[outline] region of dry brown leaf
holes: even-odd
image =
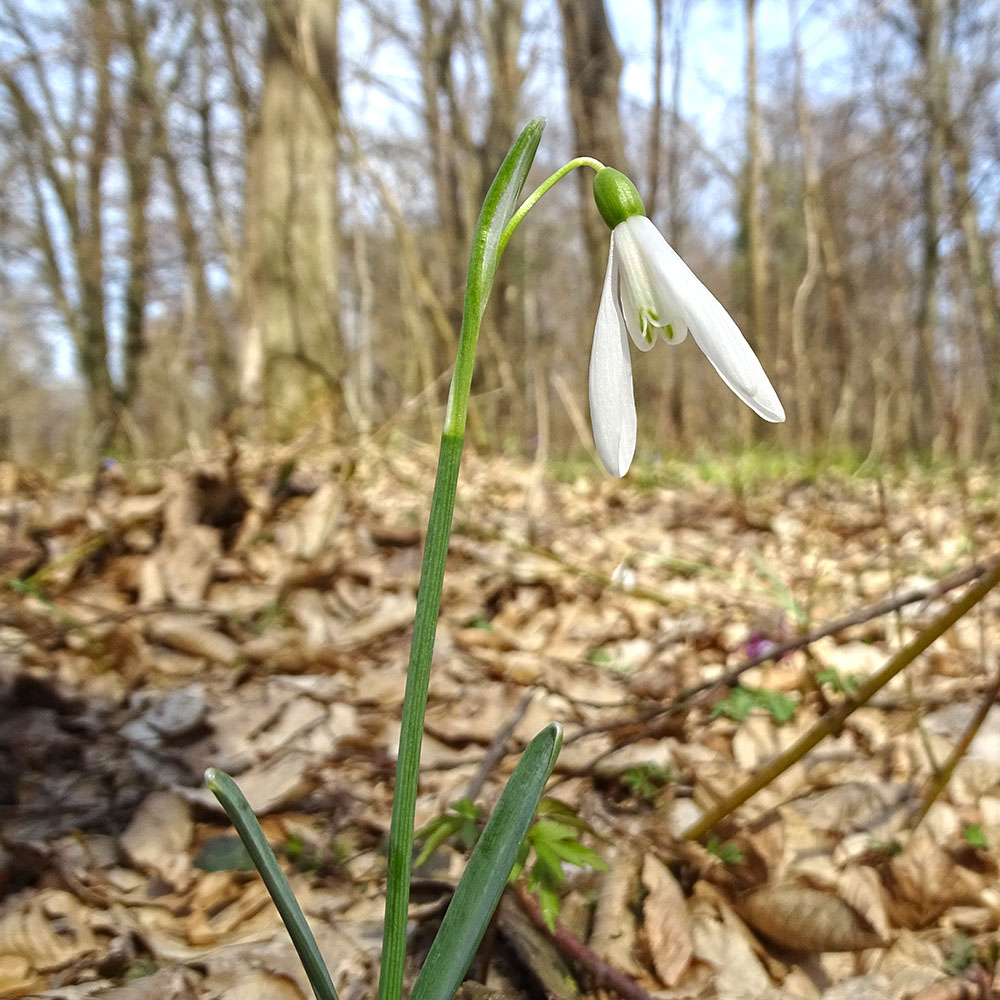
[[[316,782],[310,775],[312,760],[310,755],[300,752],[289,752],[257,765],[236,777],[240,787],[255,813],[259,815],[269,813],[283,806],[287,806],[299,800],[309,792]]]
[[[211,627],[201,624],[192,616],[173,614],[151,615],[147,622],[147,638],[177,651],[227,665],[232,665],[239,657],[239,648],[233,640]]]
[[[157,791],[148,796],[139,807],[121,838],[122,849],[139,870],[155,874],[175,891],[183,891],[190,883],[193,872],[188,853],[194,827],[188,804],[176,794],[166,791]]]
[[[637,975],[639,968],[635,952],[637,937],[636,919],[632,910],[632,904],[639,890],[640,873],[639,858],[634,852],[622,849],[611,863],[610,870],[601,880],[600,891],[595,908],[589,946],[600,956],[630,975]]]
[[[975,875],[955,863],[926,826],[921,826],[915,832],[901,853],[891,859],[886,874],[888,894],[894,923],[898,926],[915,927],[924,926],[949,906],[959,903],[974,903],[978,900],[979,887]]]
[[[122,986],[110,989],[102,989],[93,995],[101,1000],[199,1000],[198,977],[191,970],[178,966],[174,966],[153,973]]]
[[[282,551],[289,557],[310,560],[316,557],[327,545],[344,507],[344,494],[340,483],[330,481],[324,484],[305,502],[293,519],[277,526],[275,530],[275,537]]]
[[[695,957],[711,966],[715,971],[712,995],[720,997],[763,997],[771,988],[771,981],[763,965],[755,953],[751,937],[745,926],[725,902],[712,890],[698,886],[691,907],[691,925]]]
[[[39,990],[45,985],[46,979],[34,969],[30,961],[20,955],[0,953],[0,997],[5,998],[23,997],[31,994]],[[0,941],[0,948],[4,947],[1,939]]]
[[[774,942],[790,949],[807,952],[859,951],[884,945],[884,941],[867,920],[838,896],[794,883],[761,887],[738,900],[738,911],[750,926]]]
[[[154,557],[167,598],[180,607],[190,607],[200,605],[209,587],[221,549],[218,532],[208,526],[195,524],[188,527],[179,535],[166,537]]]
[[[263,971],[253,971],[236,978],[232,984],[217,995],[219,1000],[247,1000],[247,998],[268,998],[268,1000],[305,1000],[304,996],[295,984],[286,977]]]
[[[912,1000],[989,1000],[993,993],[989,976],[983,969],[977,966],[967,974],[959,978],[951,978],[932,985],[913,995]]]
[[[688,908],[683,892],[670,871],[653,855],[647,854],[643,860],[642,881],[647,893],[643,906],[643,928],[652,963],[660,980],[668,987],[676,986],[693,956],[693,944]]]
[[[88,910],[71,893],[54,889],[45,889],[34,895],[26,895],[19,905],[0,916],[0,958],[3,958],[9,974],[28,976],[31,970],[42,972],[57,970],[95,951],[98,943],[90,926]]]
[[[892,934],[886,909],[885,890],[874,868],[852,865],[842,872],[836,883],[837,892],[847,903],[866,919],[878,936],[884,940],[889,940]]]

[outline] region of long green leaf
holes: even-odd
[[[488,192],[482,208],[470,260],[468,284],[478,284],[483,293],[479,306],[479,318],[484,311],[500,256],[502,234],[515,212],[529,171],[538,148],[544,126],[544,119],[539,118],[532,121],[526,126],[512,147],[500,168]]]
[[[466,973],[495,910],[558,754],[562,741],[562,727],[557,723],[551,723],[535,737],[524,752],[499,799],[463,874],[441,926],[415,984],[410,1000],[451,1000]]]
[[[249,803],[233,779],[227,773],[210,767],[205,773],[206,784],[222,805],[237,831],[257,869],[287,929],[308,977],[317,1000],[338,1000],[338,996],[309,925],[271,848]]]

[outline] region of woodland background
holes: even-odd
[[[893,458],[913,452],[975,460],[996,452],[1000,409],[1000,314],[997,310],[1000,10],[991,0],[653,0],[609,11],[603,0],[176,0],[63,0],[55,4],[0,2],[0,456],[73,468],[101,454],[157,456],[225,434],[288,439],[307,427],[349,444],[387,428],[436,437],[456,342],[470,234],[483,195],[510,142],[528,118],[543,113],[549,121],[532,181],[573,155],[588,154],[632,172],[655,222],[727,305],[760,355],[790,415],[784,428],[764,428],[724,392],[707,408],[703,392],[719,390],[716,375],[692,347],[656,354],[635,373],[646,447],[678,452],[764,440],[781,448]],[[587,444],[585,369],[608,238],[582,174],[547,196],[507,251],[484,328],[471,429],[477,446],[560,457]],[[688,105],[686,48],[692,15],[706,7],[745,39],[742,81],[710,135]],[[630,50],[611,31],[632,9],[649,19],[650,102],[640,104],[620,89]],[[760,13],[787,12],[788,37],[760,45]]]

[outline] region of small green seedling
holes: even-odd
[[[989,845],[988,840],[980,824],[966,824],[963,829],[963,838],[968,845],[974,848],[984,850],[988,849]]]
[[[539,805],[535,822],[525,838],[510,878],[511,883],[520,875],[532,850],[535,858],[528,875],[528,890],[537,893],[542,916],[550,930],[554,932],[560,909],[560,890],[565,884],[564,864],[577,867],[587,867],[605,872],[608,866],[598,855],[579,841],[579,833],[586,832],[596,836],[596,832],[568,806],[554,799],[546,798]]]
[[[733,689],[728,696],[715,703],[710,714],[713,719],[723,716],[737,722],[744,722],[753,708],[760,708],[769,712],[778,724],[784,724],[793,717],[797,707],[797,702],[784,693],[769,689],[750,689],[740,685]]]
[[[949,975],[954,976],[960,975],[976,964],[977,958],[974,942],[966,935],[957,932],[951,939],[947,956],[942,969]]]
[[[608,866],[593,850],[582,844],[579,838],[581,833],[597,834],[572,808],[555,799],[545,798],[540,803],[533,823],[523,840],[508,881],[512,883],[521,875],[532,852],[535,859],[529,870],[528,889],[538,895],[541,912],[550,929],[554,930],[559,911],[559,891],[565,883],[563,864],[606,870]],[[484,810],[466,798],[451,804],[451,811],[434,819],[414,835],[424,841],[424,846],[415,861],[417,867],[425,862],[437,847],[450,838],[457,840],[463,849],[468,850],[475,846],[481,832]]]
[[[414,866],[418,867],[425,863],[442,843],[451,838],[456,839],[463,850],[472,850],[478,839],[483,825],[484,809],[464,797],[450,804],[450,811],[435,818],[414,834],[414,840],[423,840],[423,847],[414,862]]]
[[[624,770],[621,775],[621,781],[635,798],[649,802],[655,799],[661,790],[674,779],[670,769],[651,763],[646,763],[633,766]]]
[[[854,674],[843,675],[834,668],[827,668],[816,674],[815,679],[817,685],[828,685],[835,693],[850,696],[855,694],[859,686],[859,680]]]
[[[738,864],[744,860],[744,856],[742,851],[737,845],[730,842],[724,843],[717,837],[712,836],[705,844],[705,849],[711,854],[717,857],[726,864]]]

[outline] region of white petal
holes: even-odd
[[[642,250],[626,221],[616,226],[612,234],[617,256],[617,274],[621,277],[615,280],[615,289],[620,298],[620,305],[627,330],[633,343],[643,352],[649,351],[656,342],[656,331],[647,339],[640,330],[643,309],[655,311],[653,281],[655,275],[649,266]],[[664,322],[663,318],[658,316],[656,321]]]
[[[758,359],[733,320],[711,292],[707,289],[669,245],[648,218],[634,215],[620,225],[629,227],[629,235],[654,271],[656,291],[688,329],[703,352],[732,391],[764,419],[773,422],[782,422],[785,418],[784,410]]]
[[[634,454],[636,438],[636,416],[627,332],[617,301],[616,289],[618,274],[615,257],[615,240],[612,234],[608,263],[595,329],[590,363],[589,392],[592,426],[596,448],[603,464],[612,475],[622,477],[627,472]]]

